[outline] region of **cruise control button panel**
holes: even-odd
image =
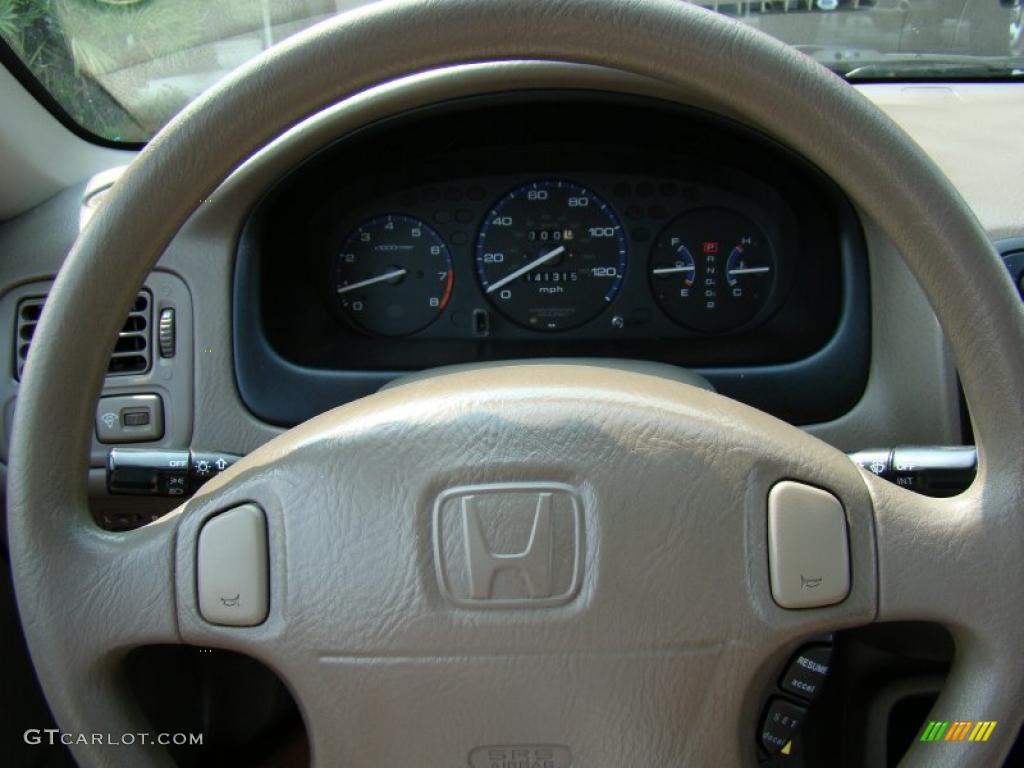
[[[757,724],[758,762],[764,767],[792,765],[796,767],[804,765],[804,740],[807,716],[813,713],[814,700],[820,695],[830,673],[833,656],[833,636],[829,634],[812,638],[790,658],[777,682],[766,695],[768,701],[761,719]]]
[[[827,677],[830,668],[832,649],[831,645],[810,645],[800,650],[787,667],[780,681],[780,687],[783,691],[808,700],[814,699],[818,694]]]
[[[264,512],[254,504],[245,504],[218,514],[205,523],[199,534],[197,564],[197,590],[200,613],[205,620],[213,624],[232,626],[256,626],[266,619],[269,605],[267,524]]]

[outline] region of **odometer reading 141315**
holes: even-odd
[[[508,319],[524,327],[542,331],[555,331],[578,327],[597,317],[618,293],[626,269],[627,247],[621,223],[608,205],[588,189],[566,181],[544,180],[529,183],[514,189],[497,202],[486,216],[477,242],[476,269],[482,289],[497,310]]]

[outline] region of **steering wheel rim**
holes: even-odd
[[[181,114],[140,154],[73,248],[51,292],[21,385],[11,450],[8,502],[9,539],[19,610],[39,676],[59,724],[70,733],[144,730],[115,669],[130,646],[205,637],[185,605],[194,591],[194,534],[203,518],[193,503],[183,514],[125,535],[96,530],[88,513],[85,483],[93,407],[110,349],[94,339],[113,338],[139,285],[184,221],[242,161],[293,124],[340,100],[404,75],[467,62],[532,59],[604,65],[660,80],[693,93],[710,95],[816,164],[893,240],[923,288],[948,336],[970,408],[980,453],[979,478],[968,493],[948,501],[930,501],[864,476],[874,513],[856,523],[877,540],[864,560],[877,563],[877,574],[855,574],[855,589],[878,589],[868,618],[933,620],[950,627],[957,645],[957,660],[933,718],[999,720],[987,743],[941,752],[917,744],[905,758],[908,765],[991,765],[1005,755],[1020,724],[1024,665],[1017,657],[1024,635],[1015,618],[1022,602],[1019,590],[1024,559],[1022,499],[1024,413],[1018,391],[1024,376],[1024,320],[1015,291],[981,227],[944,175],[902,131],[839,78],[773,39],[711,12],[670,0],[624,3],[618,0],[425,2],[405,0],[346,14],[299,35],[229,77]],[[227,499],[237,492],[230,484],[285,456],[318,429],[337,436],[336,416],[263,448],[213,489]],[[84,764],[156,764],[167,757],[142,743],[112,754],[89,744],[72,746]],[[382,396],[380,408],[396,408],[394,397],[460,396],[451,383],[418,385]],[[472,393],[505,386],[516,397],[527,384],[512,373],[459,383]],[[727,423],[749,423],[757,417],[714,400],[705,404]],[[846,477],[832,452],[820,445],[804,471],[818,461],[837,477]],[[839,623],[864,620],[864,603],[856,603]],[[552,371],[550,393],[571,386]],[[803,451],[813,440],[784,432]],[[625,383],[607,380],[608,391],[621,393]],[[52,632],[55,621],[81,632]],[[765,434],[786,428],[772,422]]]

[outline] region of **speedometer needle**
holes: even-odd
[[[563,246],[559,246],[506,276],[492,284],[487,288],[486,293],[489,294],[501,288],[523,275],[544,264],[565,252],[566,248]]]
[[[401,269],[396,269],[386,273],[354,283],[348,284],[337,288],[337,293],[342,294],[360,288],[401,277],[407,274],[407,270],[403,268]]]

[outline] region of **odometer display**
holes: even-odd
[[[578,327],[594,319],[609,305],[618,293],[626,269],[627,247],[621,223],[608,205],[588,189],[566,181],[547,180],[533,182],[514,189],[496,203],[486,216],[477,242],[476,267],[482,289],[497,310],[508,319],[524,327],[542,331],[556,331]]]

